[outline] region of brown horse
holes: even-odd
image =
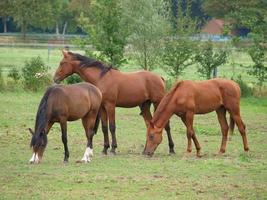
[[[89,162],[90,158],[93,154],[93,146],[92,142],[94,134],[98,124],[97,117],[98,112],[101,104],[102,97],[101,93],[98,88],[88,83],[80,83],[66,86],[62,85],[58,85],[49,87],[45,93],[39,105],[36,117],[35,128],[35,132],[29,129],[32,134],[31,144],[30,144],[33,149],[33,155],[31,159],[30,158],[30,163],[38,163],[42,160],[43,153],[47,144],[47,135],[50,129],[55,122],[59,122],[61,127],[62,137],[62,141],[64,145],[65,156],[64,157],[64,161],[67,162],[69,157],[69,152],[67,144],[67,121],[72,121],[77,120],[81,118],[85,131],[87,139],[87,147],[81,162]]]
[[[245,129],[245,125],[241,119],[240,112],[240,88],[236,83],[230,80],[222,79],[214,79],[205,81],[197,82],[187,80],[178,82],[170,92],[165,95],[154,114],[153,118],[150,123],[147,129],[147,140],[144,154],[153,155],[155,150],[162,140],[162,130],[165,125],[173,114],[177,115],[181,118],[187,129],[187,134],[188,142],[187,151],[192,152],[191,138],[193,139],[197,152],[197,156],[200,156],[200,146],[195,134],[193,127],[193,120],[194,114],[205,114],[214,111],[216,111],[219,123],[221,127],[222,137],[221,147],[219,153],[225,153],[228,131],[229,129],[226,118],[226,111],[230,112],[230,131],[233,132],[234,124],[236,124],[242,137],[245,152],[249,150]]]
[[[104,146],[103,153],[107,155],[107,149],[111,146],[109,145],[108,126],[107,122],[109,121],[109,127],[112,138],[112,147],[111,152],[115,154],[115,149],[117,148],[117,144],[115,132],[116,128],[115,121],[115,107],[122,107],[129,108],[137,106],[140,106],[141,112],[147,126],[152,117],[150,111],[150,105],[153,103],[155,110],[166,92],[164,82],[159,76],[147,71],[142,71],[130,73],[124,73],[103,64],[103,63],[78,54],[63,51],[63,58],[54,76],[54,81],[58,83],[68,76],[74,73],[78,74],[83,80],[91,83],[98,87],[102,93],[103,98],[102,99],[101,115],[102,129],[104,136]],[[169,149],[170,153],[174,153],[174,145],[171,136],[169,122],[166,122],[165,129],[167,132],[169,143]]]

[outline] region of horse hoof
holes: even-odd
[[[107,155],[107,150],[103,150],[102,153],[103,155]]]
[[[77,160],[76,163],[89,163],[91,161],[89,160]]]
[[[197,153],[196,156],[197,158],[201,158],[205,155],[199,154],[201,153]]]
[[[116,155],[116,151],[114,150],[112,150],[110,151],[111,155]]]
[[[190,157],[192,155],[188,152],[184,152],[186,153],[183,153],[182,159],[186,159]]]
[[[169,153],[171,155],[172,155],[176,154],[174,150],[170,150]]]

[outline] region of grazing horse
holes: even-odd
[[[32,137],[30,145],[33,149],[33,155],[31,159],[30,158],[30,163],[38,163],[42,160],[43,153],[47,144],[47,135],[50,129],[55,122],[60,123],[62,135],[62,141],[64,145],[65,156],[64,157],[64,162],[67,162],[69,157],[69,152],[67,142],[67,121],[74,121],[82,118],[83,125],[87,139],[87,147],[81,162],[89,162],[90,158],[93,154],[93,147],[92,140],[99,121],[97,117],[99,109],[101,105],[102,95],[98,88],[88,83],[79,83],[81,84],[65,85],[58,85],[49,87],[46,91],[41,101],[37,112],[35,126],[35,130],[29,129],[32,134]]]
[[[103,153],[107,155],[107,149],[109,148],[108,123],[112,138],[112,145],[111,153],[115,153],[115,149],[117,148],[117,144],[115,132],[116,128],[115,121],[115,107],[122,107],[129,108],[137,106],[140,106],[141,112],[147,127],[152,117],[150,111],[150,105],[153,103],[155,110],[165,94],[165,87],[163,79],[159,76],[151,72],[145,71],[141,71],[129,73],[124,73],[117,70],[98,61],[75,53],[62,51],[63,53],[63,58],[54,76],[54,82],[58,83],[70,75],[74,73],[78,74],[83,80],[91,83],[98,87],[102,93],[101,120],[104,137],[104,146]],[[166,122],[165,129],[167,132],[169,143],[169,149],[170,153],[174,153],[174,146],[171,135],[170,130],[169,122]]]
[[[226,111],[228,111],[230,115],[230,132],[233,132],[234,124],[236,124],[242,137],[245,152],[249,150],[246,134],[245,127],[240,115],[240,88],[236,83],[230,80],[222,79],[213,79],[211,80],[196,82],[188,80],[181,81],[176,84],[170,92],[165,95],[154,114],[147,129],[147,140],[144,153],[152,156],[155,150],[162,140],[162,130],[165,125],[173,114],[175,114],[181,118],[187,129],[187,136],[188,142],[187,151],[190,152],[192,151],[191,139],[193,139],[197,152],[197,156],[200,156],[200,146],[195,134],[193,127],[193,120],[194,114],[205,114],[214,111],[216,111],[219,123],[220,123],[222,135],[222,140],[219,153],[224,153],[225,151],[229,126],[226,119]]]

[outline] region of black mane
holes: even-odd
[[[46,140],[46,133],[44,132],[45,130],[45,126],[47,121],[46,117],[47,101],[51,92],[56,86],[51,86],[53,87],[49,87],[46,91],[40,102],[36,116],[35,126],[34,133],[33,137],[32,138],[30,146],[32,146],[31,147],[39,144],[42,137],[45,137],[44,139]]]
[[[96,60],[92,58],[87,57],[76,53],[68,52],[72,57],[75,60],[80,61],[80,62],[79,66],[82,67],[96,67],[100,69],[101,71],[101,76],[105,75],[109,70],[114,69],[112,65],[107,66],[107,65],[100,61]]]

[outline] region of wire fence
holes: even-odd
[[[75,45],[74,41],[78,39],[82,39],[86,37],[86,35],[68,35],[46,34],[42,34],[30,33],[25,36],[25,38],[19,33],[0,33],[0,47],[22,47],[43,48],[47,48],[56,47],[61,48],[66,46],[73,47],[71,48],[78,46],[76,45]]]

